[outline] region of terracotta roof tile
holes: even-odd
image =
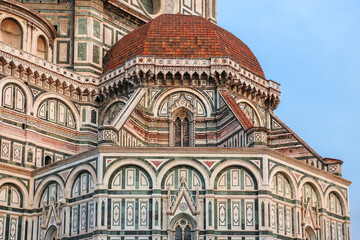
[[[229,57],[248,70],[261,77],[265,78],[263,71],[255,56],[245,43],[229,32],[202,17],[176,14],[164,14],[151,21],[125,36],[113,46],[104,58],[104,73],[111,71],[120,66],[127,60],[137,55],[146,56],[152,56],[164,58],[168,57],[175,58],[200,58],[223,57]]]
[[[248,119],[244,112],[240,109],[239,105],[237,104],[235,100],[229,92],[224,90],[219,90],[220,93],[226,103],[232,111],[236,117],[240,122],[246,131],[254,127],[254,126],[250,120],[251,119]]]

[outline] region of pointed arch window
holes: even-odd
[[[187,147],[191,146],[191,130],[192,128],[190,119],[188,115],[185,111],[180,111],[179,113],[175,115],[174,126],[174,146],[177,147]]]
[[[180,118],[178,118],[180,117],[176,118],[175,123],[175,146],[177,147],[182,146],[181,141],[182,143],[181,134],[182,136],[181,126],[182,124]]]
[[[26,111],[26,99],[24,91],[17,85],[13,84],[6,84],[2,91],[2,105],[7,108],[15,110],[21,112],[25,113]]]
[[[173,239],[178,240],[190,240],[194,239],[194,237],[192,233],[192,227],[190,222],[186,219],[183,218],[179,220],[175,225],[176,226],[173,233]]]

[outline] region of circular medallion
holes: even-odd
[[[185,226],[187,222],[186,221],[185,219],[181,219],[180,221],[180,225]]]
[[[186,211],[188,207],[186,203],[180,203],[179,208],[181,211]]]

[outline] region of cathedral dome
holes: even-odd
[[[119,67],[132,57],[139,56],[152,56],[160,58],[200,58],[223,57],[228,57],[234,60],[241,66],[261,78],[265,78],[263,71],[258,61],[253,53],[246,44],[244,44],[241,40],[231,33],[211,22],[201,17],[178,14],[163,14],[124,37],[113,46],[105,56],[103,64],[103,73],[107,73]]]

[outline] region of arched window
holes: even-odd
[[[90,193],[94,191],[95,185],[92,175],[89,172],[85,171],[87,172],[82,172],[82,173],[78,175],[72,187],[72,197],[75,197],[83,195]]]
[[[345,211],[344,206],[341,201],[340,197],[337,192],[332,191],[328,196],[327,200],[328,206],[327,210],[329,218],[328,219],[324,221],[325,239],[333,239],[330,237],[335,236],[334,240],[335,239],[345,239],[345,229],[343,224],[343,220]]]
[[[153,0],[141,0],[141,2],[143,5],[145,9],[149,14],[153,14],[154,12],[154,7]]]
[[[75,120],[73,112],[70,109],[66,104],[56,99],[48,99],[41,103],[39,108],[38,109],[37,116],[43,119],[68,127],[72,128],[76,128]]]
[[[86,114],[87,112],[85,108],[83,108],[82,113],[82,122],[85,122],[86,120]]]
[[[329,212],[339,215],[341,215],[343,214],[341,202],[337,194],[333,192],[329,194],[328,203],[328,208]]]
[[[58,202],[58,200],[62,199],[63,197],[63,192],[60,186],[57,182],[50,182],[46,187],[41,196],[41,200],[39,204],[39,207],[41,207],[44,203],[46,206],[50,204],[51,201]]]
[[[175,225],[176,226],[175,228],[174,239],[177,240],[189,240],[193,239],[193,237],[191,231],[192,229],[191,224],[188,220],[184,219],[180,219]]]
[[[24,113],[26,109],[25,106],[26,101],[25,100],[25,95],[23,91],[18,85],[12,84],[8,84],[3,88],[2,97],[2,105],[7,108],[13,109],[17,111],[22,112]]]
[[[318,192],[317,192],[315,187],[313,187],[313,185],[309,183],[305,183],[302,189],[302,201],[305,203],[307,203],[309,199],[311,204],[314,207],[320,206],[319,198],[318,196]]]
[[[195,169],[190,167],[184,166],[177,166],[168,171],[167,175],[162,179],[161,188],[164,190],[178,190],[178,188],[182,178],[187,183],[187,187],[189,191],[193,191],[199,189],[205,189],[205,181],[201,173],[199,172]]]
[[[179,146],[183,145],[181,143],[181,134],[182,136],[181,129],[181,122],[180,118],[177,118],[175,121],[175,146]]]
[[[111,177],[111,181],[109,183],[109,188],[117,190],[130,189],[134,190],[145,189],[151,189],[152,187],[152,182],[150,177],[147,172],[140,168],[135,166],[125,166],[116,171],[116,173]]]
[[[216,176],[215,184],[215,188],[221,190],[246,190],[250,191],[253,190],[257,190],[257,183],[255,178],[251,172],[245,168],[233,166],[234,167],[229,167],[221,171],[217,177]]]
[[[309,226],[305,229],[305,239],[308,240],[313,240],[317,239],[316,236],[316,235],[313,229]]]
[[[17,207],[22,207],[23,203],[22,197],[21,193],[15,185],[9,184],[5,184],[1,186],[0,191],[0,205],[4,206]]]
[[[255,127],[260,127],[260,120],[257,114],[257,110],[256,110],[250,105],[245,102],[240,102],[239,105],[240,109],[244,112],[248,119],[253,123]]]
[[[117,118],[122,111],[125,105],[125,102],[119,101],[114,103],[106,110],[106,111],[103,118],[102,123],[103,125],[107,125],[111,124],[114,119]]]
[[[96,124],[97,122],[97,114],[95,110],[92,110],[91,113],[91,123]]]
[[[23,48],[22,47],[22,30],[19,23],[13,19],[7,18],[1,22],[0,28],[1,36],[1,41],[2,41],[10,45],[19,49]]]
[[[176,234],[175,232],[175,240],[182,240],[182,230],[180,226],[178,225],[175,230]]]
[[[293,190],[291,184],[288,177],[284,173],[279,172],[274,175],[271,181],[271,190],[273,197],[279,199],[280,201],[276,203],[277,204],[272,203],[270,209],[270,222],[269,220],[270,226],[274,229],[277,225],[278,229],[287,233],[291,233],[293,227],[293,223],[294,213],[291,206],[287,205],[285,202],[293,198]]]
[[[179,113],[175,115],[174,130],[174,145],[177,147],[189,147],[190,145],[190,130],[191,130],[189,117],[186,113],[185,111],[180,111]]]
[[[47,46],[45,38],[43,36],[39,36],[37,42],[37,50],[36,54],[37,56],[42,58],[47,59]]]
[[[47,155],[46,154],[44,161],[44,166],[48,165],[52,163],[52,159],[51,156]]]
[[[291,199],[292,197],[292,189],[290,183],[290,182],[287,177],[283,174],[281,173],[277,173],[273,178],[271,184],[272,193],[286,198]]]

